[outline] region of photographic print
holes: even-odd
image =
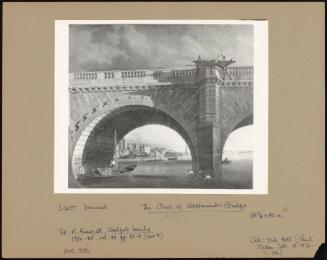
[[[55,173],[57,189],[64,186],[66,191],[106,192],[231,193],[267,193],[267,102],[268,98],[267,49],[265,45],[267,41],[266,22],[242,21],[164,22],[98,21],[56,21],[56,106],[56,123],[63,145],[59,146],[56,138],[56,155],[63,159],[59,167],[61,171]]]
[[[3,197],[3,256],[9,258],[254,258],[302,258],[322,255],[325,241],[325,209],[324,205],[325,179],[324,83],[325,13],[322,5],[315,3],[204,3],[197,2],[125,3],[61,3],[8,3],[4,4],[3,51],[4,122],[2,179]]]

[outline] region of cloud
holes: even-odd
[[[252,65],[253,61],[253,29],[251,25],[141,25],[121,25],[70,25],[70,62],[69,66],[70,72],[122,69],[140,69],[163,68],[175,67],[190,64],[199,54],[203,57],[214,58],[223,51],[227,56],[237,60],[239,65]]]

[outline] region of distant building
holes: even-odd
[[[156,147],[155,149],[154,147],[151,153],[157,158],[163,158],[165,154],[166,150],[165,148],[160,148]]]
[[[164,158],[164,153],[160,153],[158,149],[155,153],[155,157],[158,158]]]
[[[135,143],[128,143],[127,146],[127,150],[130,152],[128,153],[135,155],[133,154],[137,154],[137,144]]]
[[[121,139],[121,140],[117,146],[116,148],[119,156],[125,156],[129,154],[129,152],[127,148],[127,144],[125,140],[126,139]]]
[[[150,156],[155,157],[157,152],[157,147],[151,147],[150,150]]]
[[[125,151],[127,147],[126,148],[126,143],[125,139],[121,139],[121,140],[118,145],[118,149],[120,153],[125,152]]]
[[[158,148],[156,147],[151,147],[150,150],[151,153],[156,153],[156,152]]]
[[[145,154],[150,155],[151,151],[151,150],[149,146],[145,146],[144,150]]]
[[[158,148],[158,151],[159,153],[164,155],[166,153],[167,149],[163,148]]]
[[[141,144],[137,146],[137,150],[139,155],[150,155],[150,147],[144,144]]]
[[[144,151],[145,145],[141,144],[137,146],[137,151],[139,155],[144,155]]]

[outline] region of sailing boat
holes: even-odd
[[[117,136],[116,131],[115,129],[114,136],[114,155],[109,167],[102,168],[98,168],[85,172],[85,174],[78,174],[78,179],[82,180],[89,179],[105,179],[120,176],[129,174],[135,169],[137,165],[136,164],[127,166],[118,165],[117,144]]]

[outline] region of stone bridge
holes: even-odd
[[[116,129],[118,142],[129,132],[135,128],[149,124],[160,124],[169,127],[179,133],[189,147],[192,157],[192,165],[195,172],[201,171],[212,176],[214,181],[220,182],[222,178],[222,153],[225,142],[230,133],[239,128],[253,123],[253,67],[244,66],[240,67],[220,67],[216,60],[198,60],[194,66],[190,68],[120,71],[116,70],[96,72],[70,73],[69,78],[70,108],[69,149],[69,186],[75,185],[73,175],[78,173],[81,165],[96,164],[108,164],[113,157],[114,145],[114,133]]]

